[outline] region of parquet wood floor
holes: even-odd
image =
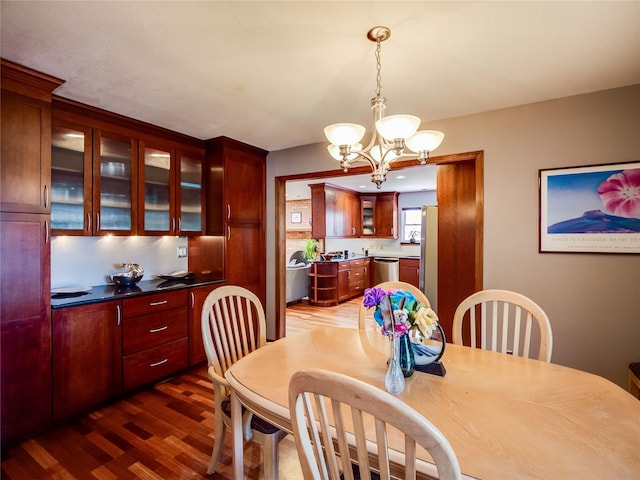
[[[213,444],[214,406],[212,389],[203,366],[115,402],[56,429],[2,451],[1,480],[65,479],[72,480],[94,479],[98,480],[231,479],[231,433],[226,433],[225,446],[217,472],[211,476],[205,474]],[[306,300],[287,309],[287,334],[320,325],[332,324],[348,328],[357,328],[357,313],[361,299],[355,299],[339,306],[321,308],[310,306]],[[293,437],[288,436],[280,444],[280,479],[285,480],[302,479]],[[245,448],[245,472],[248,479],[262,479],[261,462],[261,448],[249,441]]]

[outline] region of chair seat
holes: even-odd
[[[264,434],[269,435],[273,434],[281,430],[268,422],[256,415],[252,415],[251,427],[252,429]],[[221,406],[224,414],[229,418],[231,418],[231,406],[230,397],[228,396],[221,402]],[[245,410],[243,406],[243,414]]]

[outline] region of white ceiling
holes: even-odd
[[[382,45],[382,94],[388,98],[388,113],[414,113],[428,123],[440,119],[621,86],[640,83],[640,1],[565,2],[561,1],[508,2],[292,1],[169,1],[1,1],[1,56],[66,80],[55,94],[204,139],[224,135],[271,151],[324,141],[323,126],[346,120],[369,125],[369,101],[375,91],[375,44],[366,39],[367,30],[380,23],[391,28],[391,38]]]
[[[535,1],[531,2],[315,1],[56,1],[45,2],[1,0],[0,5],[1,57],[66,80],[55,94],[203,139],[224,135],[271,151],[324,141],[323,126],[342,121],[370,125],[369,101],[375,92],[375,45],[365,37],[372,25],[390,26],[392,37],[382,44],[382,94],[388,98],[387,114],[412,113],[437,129],[437,120],[457,116],[640,83],[640,1]]]

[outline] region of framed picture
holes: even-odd
[[[301,212],[295,212],[291,213],[291,223],[302,223],[302,216]]]
[[[544,169],[539,171],[539,252],[609,253],[640,253],[640,161],[614,164],[553,169]]]

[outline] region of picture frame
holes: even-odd
[[[302,213],[300,212],[295,212],[291,213],[291,223],[302,223]]]
[[[640,161],[539,170],[539,252],[586,253],[625,253],[636,254],[640,253]]]

